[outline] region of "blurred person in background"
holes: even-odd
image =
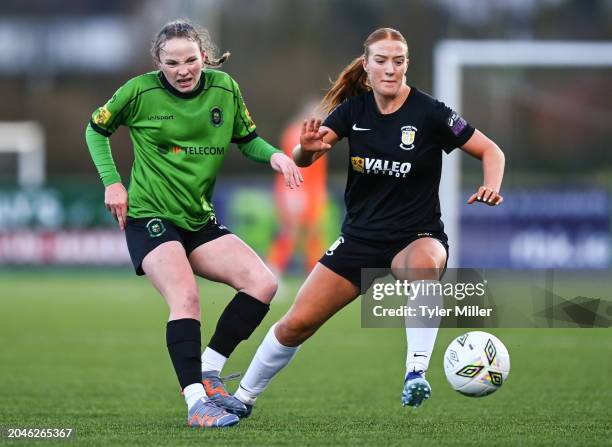
[[[176,20],[165,25],[154,40],[151,53],[159,70],[135,77],[120,87],[108,102],[94,112],[86,131],[86,141],[105,189],[105,205],[125,231],[128,248],[137,275],[146,275],[168,304],[170,313],[166,329],[167,347],[188,408],[188,425],[198,427],[222,427],[238,424],[238,415],[247,408],[225,390],[219,375],[225,363],[238,344],[249,337],[264,318],[277,288],[276,278],[253,250],[216,220],[211,200],[216,178],[231,142],[236,143],[244,155],[257,162],[269,163],[274,170],[282,174],[285,184],[293,189],[302,183],[301,175],[293,160],[258,136],[236,81],[227,74],[207,67],[220,67],[230,54],[226,53],[219,58],[206,30],[198,30],[186,20]],[[194,274],[233,287],[237,292],[220,317],[213,335],[205,351],[201,353],[200,308],[199,290]],[[128,194],[122,183],[112,157],[109,138],[122,125],[129,127],[135,157]]]
[[[286,271],[298,246],[302,245],[304,256],[304,269],[307,274],[314,268],[324,247],[323,234],[323,221],[327,200],[326,182],[327,178],[327,159],[323,158],[320,162],[302,171],[304,182],[301,188],[295,189],[287,189],[284,178],[277,174],[274,185],[274,193],[276,208],[279,214],[279,231],[269,251],[268,263],[274,271],[280,274]],[[289,123],[282,134],[280,147],[286,155],[291,155],[292,151],[299,143],[302,123],[305,118],[316,115],[317,103],[311,102],[304,106],[296,118]]]
[[[445,270],[448,256],[448,244],[441,217],[438,192],[441,174],[443,152],[450,153],[456,146],[483,162],[484,182],[468,200],[468,204],[478,202],[493,206],[501,204],[504,198],[499,194],[505,164],[504,155],[497,145],[446,105],[405,82],[409,62],[407,42],[400,32],[389,28],[381,28],[372,33],[365,41],[362,54],[345,68],[324,98],[323,105],[329,115],[322,124],[318,119],[305,120],[302,127],[299,145],[293,153],[298,166],[309,166],[320,158],[343,137],[349,140],[350,160],[345,195],[346,215],[339,238],[322,257],[301,288],[291,309],[271,328],[258,349],[235,395],[247,406],[249,415],[256,400],[277,372],[289,363],[302,343],[330,318],[369,287],[374,278],[362,277],[362,268],[390,269],[397,279],[411,281],[411,305],[442,306],[442,296],[426,290],[434,290]],[[439,319],[424,322],[417,319],[412,328],[407,321],[406,335],[409,342],[401,397],[402,405],[416,407],[431,395],[431,387],[425,378],[438,330]]]

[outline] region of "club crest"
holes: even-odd
[[[150,237],[154,238],[162,235],[165,233],[166,229],[161,219],[157,218],[155,218],[146,223],[146,227],[149,233]]]
[[[417,128],[413,126],[403,126],[401,129],[401,142],[399,146],[402,150],[410,150],[415,148],[414,144]]]
[[[220,127],[223,123],[223,113],[222,109],[218,106],[214,106],[210,111],[210,120],[211,124],[215,127]]]

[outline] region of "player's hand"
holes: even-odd
[[[331,149],[331,145],[323,141],[323,137],[328,133],[327,129],[320,130],[321,123],[320,119],[312,118],[303,121],[300,138],[300,146],[306,151],[325,151]]]
[[[481,186],[476,193],[475,193],[468,199],[467,204],[471,204],[475,202],[481,202],[486,204],[490,206],[494,206],[499,205],[503,202],[503,197],[496,191],[492,188],[485,186]]]
[[[105,205],[106,207],[117,221],[121,230],[125,230],[127,216],[128,204],[128,193],[124,186],[119,182],[106,186],[105,191]]]
[[[271,167],[277,172],[281,173],[284,177],[286,185],[292,189],[300,186],[304,182],[301,172],[292,159],[283,153],[276,153],[271,156],[270,163]]]

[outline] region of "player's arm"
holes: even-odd
[[[319,158],[329,151],[333,145],[337,143],[339,139],[338,135],[331,129],[321,125],[321,120],[313,118],[304,121],[301,128],[300,143],[293,150],[293,157],[297,165],[301,167],[305,167],[309,166]]]
[[[505,160],[504,154],[498,145],[477,129],[465,144],[460,148],[465,152],[482,161],[483,166],[484,180],[483,185],[468,199],[467,203],[470,204],[476,201],[482,202],[492,206],[499,205],[503,202],[503,198],[499,193],[501,186],[504,172]]]
[[[275,171],[280,173],[284,176],[286,185],[291,188],[299,187],[303,180],[302,176],[294,162],[281,151],[267,142],[262,138],[257,136],[247,142],[238,144],[240,151],[248,158],[258,162],[269,163]]]
[[[105,206],[118,222],[119,226],[123,231],[126,223],[128,204],[128,194],[122,182],[112,156],[109,138],[120,125],[129,122],[130,111],[129,104],[132,94],[132,83],[128,83],[118,90],[112,98],[103,106],[95,110],[86,128],[85,138],[91,156],[101,180],[105,187]]]
[[[126,224],[128,201],[128,195],[127,191],[123,185],[112,156],[109,138],[99,132],[89,123],[86,129],[86,141],[91,156],[100,177],[105,187],[105,194],[104,201],[106,207],[117,221],[119,225],[120,229],[124,230]]]

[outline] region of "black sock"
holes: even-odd
[[[186,319],[172,320],[167,323],[166,333],[167,347],[182,390],[187,386],[192,384],[201,382],[201,339],[200,322],[194,319],[184,318]]]
[[[248,339],[261,322],[269,310],[269,305],[265,304],[253,297],[243,292],[238,292],[226,307],[219,319],[214,333],[208,346],[225,357],[229,357],[239,343],[244,340]]]

